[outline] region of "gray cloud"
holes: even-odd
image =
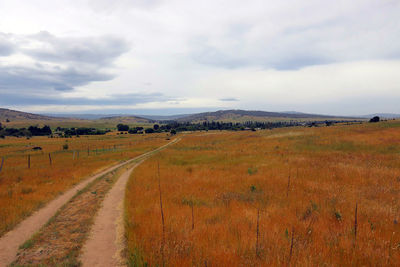
[[[55,67],[51,68],[37,67],[7,66],[0,66],[0,90],[7,92],[12,91],[17,94],[24,92],[28,92],[32,94],[43,92],[52,93],[52,91],[72,91],[77,86],[82,86],[94,81],[104,81],[112,79],[114,76],[109,74],[100,72],[101,71],[93,72],[83,69],[77,69],[70,67],[63,69]]]
[[[92,64],[102,67],[109,66],[115,59],[123,53],[128,51],[129,49],[128,43],[121,39],[110,36],[78,38],[73,38],[69,37],[65,38],[59,38],[47,32],[41,32],[38,34],[29,36],[28,38],[41,44],[41,46],[33,48],[21,48],[22,52],[39,61],[60,62],[68,62]]]
[[[208,45],[198,44],[196,49],[191,54],[192,59],[199,63],[207,65],[213,65],[230,69],[245,67],[252,64],[251,60],[242,58],[239,56],[224,52],[217,48]]]
[[[8,56],[12,54],[15,50],[12,43],[8,40],[8,37],[9,35],[2,33],[0,33],[0,57],[3,56]]]
[[[339,11],[327,13],[325,17],[310,14],[310,22],[305,17],[300,25],[289,21],[283,21],[285,17],[273,19],[269,24],[268,18],[250,26],[247,21],[238,19],[228,27],[223,28],[221,33],[217,35],[197,35],[187,42],[191,48],[190,55],[193,60],[201,64],[210,65],[228,69],[233,69],[252,66],[282,70],[291,70],[314,65],[363,60],[375,60],[396,59],[400,58],[400,38],[394,25],[398,24],[397,14],[400,10],[400,6],[396,1],[381,3],[367,3],[355,9],[346,10],[346,13]],[[320,5],[313,3],[312,7],[323,12],[327,12]]]
[[[34,95],[14,94],[8,93],[4,93],[0,99],[0,105],[5,105],[9,106],[16,105],[63,105],[74,106],[87,105],[91,106],[116,105],[133,105],[141,103],[158,102],[163,102],[173,100],[172,98],[167,97],[160,93],[144,94],[118,94],[112,95],[106,98],[92,99],[84,98],[80,97],[68,98],[63,98],[56,96]]]
[[[320,51],[311,49],[313,45],[304,40],[291,41],[287,40],[276,40],[269,42],[265,42],[264,46],[260,39],[260,44],[248,46],[244,43],[236,46],[227,45],[227,47],[217,47],[202,43],[195,44],[191,55],[192,59],[199,63],[207,65],[211,65],[229,69],[234,69],[252,66],[260,66],[266,68],[273,68],[279,70],[287,70],[298,69],[302,67],[307,66],[336,62],[336,58],[331,58]],[[279,38],[293,39],[288,36],[283,36]],[[231,42],[224,43],[236,43],[232,40]]]
[[[14,98],[9,95],[7,98],[15,104],[18,98],[22,101],[29,102],[20,95],[23,94],[28,98],[37,100],[36,95],[45,95],[58,96],[60,92],[73,91],[76,86],[83,86],[96,81],[107,81],[116,77],[105,70],[110,68],[116,58],[128,50],[128,45],[124,40],[114,37],[106,36],[91,38],[88,37],[82,38],[57,37],[47,32],[40,32],[39,34],[33,35],[26,35],[0,34],[0,55],[10,56],[13,52],[22,54],[29,57],[35,63],[19,63],[19,61],[10,61],[6,65],[7,57],[0,64],[0,91],[2,95],[3,103],[7,93],[17,94]]]
[[[162,0],[114,0],[111,5],[108,0],[91,0],[88,2],[90,7],[95,11],[101,13],[106,13],[108,14],[114,12],[118,10],[125,10],[133,8],[147,9],[151,9],[156,7],[160,5],[162,2]]]
[[[239,101],[239,99],[235,98],[221,98],[218,100],[226,102],[232,102]]]
[[[168,96],[178,96],[185,100],[156,104],[138,105],[142,108],[191,107],[210,107],[215,105],[232,108],[317,111],[325,113],[328,109],[327,100],[336,101],[337,110],[342,111],[342,99],[337,100],[339,96],[346,98],[373,94],[385,94],[394,99],[398,96],[400,49],[399,23],[400,0],[357,0],[351,1],[289,0],[277,1],[255,0],[250,3],[238,0],[206,1],[154,0],[117,0],[57,1],[42,0],[40,4],[33,1],[8,1],[2,8],[0,24],[4,33],[0,33],[0,96],[3,105],[12,104],[18,108],[18,102],[33,106],[31,111],[57,109],[57,105],[72,105],[65,110],[102,109],[104,102],[111,110],[124,103],[124,108],[136,108],[125,103],[137,103],[157,99],[161,102],[167,97],[155,96],[142,97],[138,96],[124,97],[111,96],[118,92],[161,92]],[[386,105],[383,98],[382,102],[369,105],[369,109]],[[358,102],[353,105],[362,111],[363,103]],[[135,45],[131,52],[124,54],[131,44]],[[237,97],[238,101],[228,101],[231,96]],[[123,36],[128,42],[114,36]],[[267,106],[268,101],[277,106]],[[302,107],[294,106],[299,103],[304,103]],[[76,95],[81,98],[65,98]],[[37,33],[38,29],[49,31]]]

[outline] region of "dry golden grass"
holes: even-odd
[[[37,137],[28,140],[24,138],[12,138],[0,139],[0,165],[2,156],[5,160],[3,168],[0,172],[0,236],[12,228],[24,218],[42,206],[47,202],[88,176],[118,162],[132,158],[166,143],[165,134],[154,134],[146,136],[138,135],[122,135],[111,134],[103,136],[82,136],[78,138],[59,138]],[[43,150],[37,152],[31,149],[36,146],[40,146]],[[64,144],[68,144],[68,150],[63,149]],[[28,157],[30,157],[30,168],[28,168]],[[50,165],[49,152],[52,162]]]
[[[213,134],[194,133],[185,137],[178,143],[145,162],[134,171],[128,185],[126,197],[126,222],[130,266],[153,265],[162,265],[162,253],[167,266],[252,266],[256,265],[339,266],[394,266],[400,264],[400,122],[396,122],[317,128],[295,128],[253,132],[217,132]],[[162,231],[157,170],[158,161],[160,165],[162,198],[165,221],[165,245],[162,252]],[[257,249],[257,215],[259,209],[259,240]],[[193,231],[191,205],[193,208],[194,228]],[[357,221],[355,234],[355,216]]]

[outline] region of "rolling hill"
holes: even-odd
[[[214,121],[232,122],[255,121],[282,121],[295,120],[299,121],[320,120],[351,120],[360,119],[362,118],[350,117],[331,116],[327,115],[311,114],[295,112],[288,112],[286,113],[276,112],[256,111],[238,110],[221,110],[214,112],[207,112],[195,114],[180,118],[177,119],[177,121],[184,122],[191,122]]]
[[[150,119],[140,117],[136,116],[111,116],[109,117],[103,117],[99,119],[97,119],[97,121],[110,122],[127,124],[142,123],[153,123],[154,121]]]
[[[371,118],[375,116],[378,116],[383,119],[393,119],[400,118],[400,114],[390,113],[376,113],[374,114],[364,115],[360,117],[367,118]]]
[[[154,121],[149,119],[144,118],[135,116],[112,116],[104,117],[93,119],[87,119],[77,118],[72,115],[65,114],[65,117],[60,117],[45,115],[41,115],[8,109],[0,108],[0,123],[8,127],[13,127],[18,128],[27,127],[33,125],[48,125],[53,128],[58,127],[64,127],[68,128],[73,127],[90,127],[103,129],[108,128],[115,128],[117,124],[122,123],[131,125],[134,124],[147,124],[154,123]]]
[[[18,120],[18,121],[25,120],[39,120],[46,121],[55,120],[66,119],[64,118],[56,118],[48,116],[41,115],[29,113],[13,110],[8,109],[0,108],[0,121],[3,122],[7,120],[13,121]]]
[[[97,117],[91,119],[87,118],[82,118],[83,114],[76,118],[74,115],[64,114],[65,117],[52,116],[48,115],[41,115],[12,110],[8,109],[0,108],[0,122],[8,127],[26,127],[32,125],[48,125],[52,127],[91,127],[104,129],[107,128],[115,128],[117,124],[121,123],[130,125],[141,124],[145,125],[168,120],[174,120],[180,122],[187,122],[196,123],[206,121],[235,122],[256,121],[261,122],[292,121],[290,120],[300,121],[323,120],[365,120],[365,117],[345,117],[324,115],[295,112],[275,112],[259,111],[237,110],[221,110],[213,112],[208,112],[185,115],[165,116],[147,116],[123,115],[105,115]]]

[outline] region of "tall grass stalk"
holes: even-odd
[[[292,227],[291,241],[290,250],[288,262],[288,266],[290,266],[293,253],[294,239],[294,227]]]
[[[160,174],[160,169],[159,162],[157,162],[158,174],[158,181],[159,193],[160,209],[161,213],[162,229],[162,236],[161,251],[162,261],[162,265],[165,266],[164,252],[165,240],[165,224],[163,208],[162,201],[161,181]]]
[[[357,234],[358,223],[357,216],[358,207],[358,203],[356,202],[355,210],[354,225],[354,244],[356,244]]]
[[[194,207],[192,206],[194,206],[192,202],[191,207],[192,221],[192,230],[194,230]]]
[[[0,171],[1,173],[4,163],[4,157],[2,157],[2,159],[0,167]]]
[[[257,211],[257,219],[256,234],[256,256],[259,257],[259,228],[260,212],[260,208],[258,208]]]
[[[291,177],[289,172],[288,181],[287,188],[287,192],[286,197],[288,197],[290,188]]]

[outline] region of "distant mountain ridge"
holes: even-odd
[[[106,123],[110,125],[121,123],[129,124],[140,123],[152,123],[173,120],[180,122],[193,122],[193,123],[205,121],[243,122],[244,121],[267,121],[310,120],[359,120],[373,117],[375,115],[357,116],[350,117],[303,113],[294,111],[280,112],[273,112],[254,110],[242,110],[238,109],[226,110],[220,110],[212,112],[206,112],[191,114],[182,114],[166,116],[160,115],[124,115],[114,114],[110,115],[92,114],[75,114],[41,115],[8,109],[0,108],[0,122],[5,122],[7,119],[11,121],[22,121],[35,123],[40,122],[44,123],[49,122],[63,122],[68,121],[72,123],[81,122]],[[390,118],[397,114],[390,114]],[[383,117],[382,114],[377,114]]]
[[[400,118],[400,114],[390,113],[374,113],[376,114],[363,115],[359,117],[366,118],[371,118],[375,116],[379,116],[381,118],[387,119]]]
[[[221,120],[222,121],[244,119],[261,119],[263,120],[274,119],[321,119],[322,120],[344,118],[342,119],[360,119],[360,117],[355,117],[335,116],[329,115],[311,114],[296,112],[291,111],[286,113],[280,112],[257,111],[239,110],[220,110],[215,112],[207,112],[194,114],[181,118],[177,119],[177,121],[185,122]]]
[[[116,116],[102,117],[96,120],[103,121],[115,121],[119,123],[131,124],[134,123],[153,123],[154,121],[149,119],[136,116],[128,115],[130,116]]]

